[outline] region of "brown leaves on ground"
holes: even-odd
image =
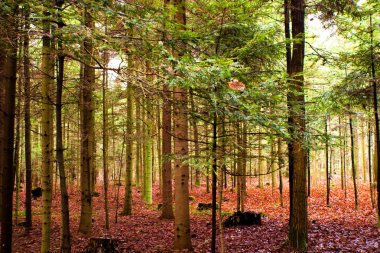
[[[379,252],[380,234],[376,226],[377,219],[375,209],[372,209],[370,202],[369,186],[362,184],[359,188],[359,210],[354,210],[354,197],[352,188],[348,189],[347,199],[344,198],[344,191],[338,186],[332,186],[330,207],[326,207],[326,195],[324,186],[313,186],[312,195],[309,199],[309,252]],[[121,252],[172,252],[173,232],[173,221],[159,219],[160,211],[156,210],[161,196],[154,194],[154,204],[150,206],[145,205],[138,190],[134,188],[133,216],[119,216],[117,225],[115,223],[117,186],[110,188],[110,230],[106,230],[104,224],[104,208],[103,193],[98,197],[94,198],[93,232],[92,236],[99,237],[103,236],[118,239]],[[256,187],[256,181],[249,185],[246,201],[246,210],[265,213],[262,226],[243,226],[224,229],[225,252],[289,252],[286,245],[289,206],[288,201],[288,191],[284,188],[284,207],[280,206],[278,189],[267,185],[262,189]],[[196,211],[197,203],[202,202],[207,203],[211,202],[211,194],[205,194],[205,187],[193,187],[190,194],[196,198],[190,202],[191,208],[191,233],[194,252],[209,252],[211,241],[211,211]],[[29,232],[20,226],[14,226],[14,252],[40,252],[41,230],[40,226],[42,203],[40,199],[33,201],[33,227]],[[88,245],[89,237],[77,233],[80,213],[80,196],[79,191],[70,192],[70,208],[72,240],[72,252],[80,252]],[[59,194],[57,191],[54,195],[53,205],[51,247],[52,252],[59,252],[60,224],[60,209]],[[225,190],[222,206],[223,214],[228,215],[235,211],[235,193]],[[121,213],[123,198],[122,186],[119,200],[119,211]],[[154,192],[159,192],[157,187]],[[22,192],[21,198],[25,197]]]

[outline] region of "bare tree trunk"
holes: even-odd
[[[127,112],[126,135],[126,163],[125,170],[126,168],[125,181],[125,194],[124,205],[122,215],[132,215],[132,203],[133,199],[132,192],[132,181],[133,159],[133,109],[134,111],[133,105],[134,89],[132,86],[132,81],[129,81],[127,89]],[[134,65],[133,62],[132,55],[129,55],[128,62],[128,69],[132,69]],[[132,27],[130,33],[132,36]]]
[[[53,158],[52,127],[53,120],[52,107],[52,89],[54,74],[54,60],[52,52],[51,26],[50,24],[48,10],[49,6],[46,6],[45,14],[46,18],[43,22],[43,26],[44,34],[42,38],[42,63],[41,70],[43,74],[42,87],[42,149],[42,190],[43,194],[42,197],[43,205],[42,228],[42,234],[41,253],[50,252],[51,221],[52,186],[53,166]]]
[[[1,183],[0,187],[1,193],[0,211],[1,231],[0,252],[12,252],[12,219],[14,176],[13,156],[14,142],[15,99],[16,87],[17,55],[17,25],[16,18],[18,14],[18,7],[15,3],[11,8],[11,13],[4,13],[4,10],[0,10],[0,14],[5,17],[0,23],[2,28],[0,31],[0,179]]]
[[[295,250],[304,252],[307,248],[307,191],[306,186],[307,156],[305,148],[305,104],[304,81],[303,73],[304,65],[305,29],[304,18],[305,20],[305,4],[304,0],[291,0],[292,39],[294,39],[293,44],[290,71],[290,78],[292,79],[289,83],[288,99],[289,119],[288,117],[289,127],[289,132],[291,139],[288,144],[289,154],[289,171],[291,175],[290,181],[292,182],[290,189],[291,200],[289,238],[290,247]]]
[[[174,219],[173,207],[172,184],[172,157],[171,159],[172,151],[172,94],[169,88],[168,84],[164,83],[163,88],[163,96],[162,119],[162,167],[161,165],[162,173],[162,213],[160,217],[163,219]],[[170,4],[170,0],[164,0],[165,9]],[[164,40],[167,36],[164,33]]]
[[[349,120],[350,130],[351,148],[351,153],[352,171],[353,182],[354,188],[355,204],[355,208],[357,211],[358,207],[358,196],[356,178],[356,161],[357,157],[355,154],[355,149],[356,147],[354,139],[355,139],[353,127],[353,122],[351,114],[350,113]]]
[[[25,184],[25,203],[26,227],[32,227],[32,212],[31,199],[32,177],[31,149],[31,129],[30,106],[31,97],[30,86],[30,70],[29,47],[29,34],[25,33],[23,41],[24,53],[23,57],[24,73],[24,119],[25,131],[24,135],[25,141],[25,177],[26,175]],[[29,31],[30,27],[29,17],[30,18],[29,6],[26,6],[25,17],[25,31]]]
[[[277,143],[278,160],[278,164],[279,184],[280,202],[282,208],[284,206],[283,199],[283,186],[282,171],[283,165],[284,167],[284,162],[282,150],[282,141],[281,137],[279,137]]]
[[[375,65],[374,42],[374,28],[372,22],[372,15],[370,15],[370,27],[371,49],[371,71],[373,86],[373,105],[374,109],[375,127],[375,139],[376,161],[376,166],[377,172],[376,176],[377,192],[377,207],[378,221],[377,226],[380,227],[380,151],[379,120],[378,106],[377,89],[376,70]]]
[[[326,205],[329,206],[330,204],[330,178],[329,165],[331,166],[331,164],[329,164],[329,145],[328,128],[328,116],[326,116],[325,123],[325,163],[326,181],[326,197],[327,197],[326,201]]]
[[[371,149],[372,143],[372,133],[371,124],[369,120],[368,125],[368,172],[369,178],[370,190],[371,202],[372,208],[375,208],[375,203],[373,189],[372,169],[372,157],[371,153],[372,153]]]
[[[62,37],[63,36],[59,35],[58,40],[58,74],[57,79],[56,110],[56,154],[59,171],[60,179],[61,207],[61,251],[66,253],[71,252],[70,238],[69,215],[69,198],[67,190],[66,177],[64,159],[63,134],[62,136],[62,94],[64,78],[64,63],[65,57],[63,53],[63,46]],[[58,27],[61,29],[63,26],[63,21],[61,16],[63,1],[57,1],[58,15]]]
[[[91,38],[88,37],[84,39],[83,48],[86,62],[85,62],[83,70],[83,80],[81,84],[81,161],[81,212],[79,230],[82,234],[87,234],[91,233],[92,223],[92,197],[94,174],[95,145],[94,144],[95,139],[94,126],[94,108],[93,93],[95,81],[95,71],[92,67],[93,42]],[[84,24],[87,28],[92,30],[94,26],[93,18],[89,10],[85,7],[84,14]]]
[[[175,145],[174,152],[176,157],[175,162],[175,202],[176,206],[175,211],[175,235],[174,248],[177,250],[192,249],[190,229],[189,198],[189,165],[183,161],[189,154],[188,147],[188,111],[187,107],[188,101],[188,93],[185,89],[176,87],[174,90],[174,101],[175,101],[173,118],[175,123],[174,131],[175,139],[174,137]],[[176,10],[175,19],[176,23],[181,26],[181,29],[185,29],[186,21],[186,11],[185,0],[174,0],[173,2]],[[180,56],[185,52],[174,52],[175,56]],[[184,50],[185,46],[180,44],[180,50]]]

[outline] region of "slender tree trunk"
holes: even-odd
[[[218,195],[219,201],[218,199],[219,205],[218,209],[219,223],[219,232],[220,244],[219,242],[220,248],[220,253],[224,253],[225,251],[224,241],[223,224],[222,210],[223,200],[223,181],[226,176],[226,173],[223,173],[227,171],[226,162],[226,146],[227,142],[226,135],[225,121],[223,116],[221,124],[219,124],[219,140],[220,152],[216,152],[219,153],[218,158],[221,164],[221,173],[219,173],[219,188]]]
[[[289,78],[291,74],[292,49],[291,39],[290,28],[290,0],[284,0],[284,25],[286,49],[286,71]],[[294,164],[292,159],[292,157],[289,152],[288,156],[289,162],[288,160],[289,166],[289,195],[290,209],[290,213],[293,213],[293,197],[291,193],[293,192],[293,176]],[[292,215],[290,215],[289,220],[289,224],[291,223]],[[289,151],[291,147],[288,142],[288,151]],[[289,96],[288,94],[287,99],[289,102]],[[289,121],[288,119],[288,123],[290,123]]]
[[[52,89],[54,74],[54,60],[52,50],[53,52],[51,34],[51,27],[49,19],[50,15],[46,9],[45,11],[45,19],[43,22],[43,28],[44,34],[42,38],[42,63],[41,70],[43,74],[42,85],[42,164],[42,199],[43,205],[42,228],[42,235],[41,252],[50,252],[51,222],[51,210],[52,194],[53,158],[52,127],[53,120],[52,107]]]
[[[326,197],[327,197],[326,201],[326,205],[329,206],[330,204],[330,183],[329,160],[329,146],[328,127],[328,116],[326,116],[325,123],[325,162],[326,180]]]
[[[144,102],[146,105],[145,116],[146,114],[145,123],[145,141],[144,164],[144,193],[143,195],[145,203],[151,205],[153,201],[152,197],[153,197],[152,189],[153,179],[153,116],[154,118],[153,111],[153,105],[150,97],[146,97]],[[148,82],[152,81],[150,76],[151,68],[150,64],[147,60],[146,65],[146,71],[148,74],[147,78]]]
[[[92,198],[94,170],[95,157],[94,144],[95,139],[94,126],[94,108],[93,93],[95,81],[95,72],[92,66],[93,43],[91,38],[87,37],[84,40],[83,48],[86,61],[83,68],[83,80],[81,84],[81,153],[81,212],[79,230],[82,234],[87,234],[91,233],[92,221]],[[84,24],[88,29],[92,30],[94,26],[92,15],[86,7],[84,13]]]
[[[20,156],[21,122],[21,98],[22,76],[20,73],[17,81],[16,106],[16,112],[15,119],[16,117],[15,142],[13,162],[14,166],[15,190],[16,191],[15,196],[15,221],[18,225],[18,215],[19,203],[20,181],[21,170],[20,161]],[[23,43],[22,39],[19,39],[18,44],[18,54],[19,56],[18,61],[18,65],[22,67],[22,57],[19,57],[22,55]]]
[[[177,250],[187,249],[192,250],[190,227],[189,200],[189,165],[183,161],[189,155],[188,140],[188,111],[187,107],[188,101],[188,92],[182,88],[176,87],[174,90],[174,101],[175,101],[173,118],[175,123],[174,132],[174,137],[175,144],[174,152],[176,157],[175,160],[175,202],[176,206],[175,211],[175,218],[174,227],[175,233],[174,248]],[[186,13],[185,0],[174,0],[173,3],[176,10],[175,19],[176,23],[179,25],[181,30],[185,29],[186,21]],[[174,52],[175,57],[179,57],[185,53],[183,52]],[[185,46],[181,44],[179,46],[180,50],[185,50]]]
[[[347,126],[345,120],[344,121],[344,129],[343,146],[343,157],[344,161],[343,172],[344,181],[343,179],[344,185],[344,191],[345,199],[347,199],[347,190],[346,183],[347,185],[346,178],[347,178],[346,173],[346,157],[347,149],[346,151],[347,145]]]
[[[291,202],[290,217],[289,239],[290,247],[298,251],[305,251],[307,248],[307,191],[306,186],[307,156],[305,148],[305,97],[303,72],[304,66],[305,26],[304,22],[305,16],[305,4],[304,0],[291,0],[291,11],[292,29],[293,47],[290,70],[290,78],[292,79],[289,83],[288,99],[289,119],[288,117],[289,127],[289,132],[291,139],[288,144],[289,154],[289,171],[291,175],[292,188],[290,187]]]
[[[200,152],[199,145],[199,138],[197,121],[196,121],[195,117],[192,117],[191,123],[193,128],[194,138],[194,147],[195,159],[199,159]],[[199,166],[196,166],[195,171],[195,186],[198,187],[200,186],[200,173]],[[190,90],[190,97],[191,111],[194,113],[196,113],[196,109],[194,99],[193,92],[194,91]]]
[[[132,86],[132,82],[130,81],[127,88],[127,108],[126,139],[126,164],[125,169],[126,167],[125,184],[125,194],[124,205],[122,215],[132,215],[132,202],[133,198],[132,193],[132,182],[133,160],[133,111],[134,89]],[[128,65],[129,69],[133,69],[134,63],[133,65],[133,60],[132,55],[129,55],[128,61]],[[130,33],[132,36],[132,28]]]
[[[213,160],[212,167],[212,233],[211,248],[211,252],[214,253],[216,252],[216,214],[217,206],[216,208],[217,199],[216,201],[217,189],[217,143],[218,137],[217,135],[218,117],[216,110],[213,114],[213,122],[212,126],[213,128],[212,149],[212,156]],[[216,93],[216,86],[214,89],[214,93]]]
[[[58,40],[58,74],[57,78],[56,111],[56,154],[60,178],[61,207],[61,252],[71,252],[70,238],[69,215],[69,198],[67,190],[66,177],[64,159],[63,134],[62,136],[62,94],[64,78],[64,63],[65,57],[63,54],[63,46],[62,37],[63,36],[59,35]],[[57,1],[58,15],[58,27],[61,29],[63,26],[63,21],[61,16],[63,1]]]
[[[370,190],[371,202],[372,208],[375,208],[375,204],[374,197],[373,189],[372,172],[372,159],[371,155],[372,151],[371,152],[372,140],[372,134],[371,123],[369,120],[368,125],[368,172],[369,178]]]
[[[135,172],[135,176],[136,186],[139,187],[141,186],[141,140],[141,134],[142,136],[141,129],[141,111],[140,100],[137,96],[135,99],[136,109],[135,108],[136,127],[136,134],[138,137],[136,141],[136,155]]]
[[[343,171],[344,161],[343,148],[342,135],[342,125],[341,118],[339,115],[339,142],[340,146],[339,151],[340,149],[340,163],[341,181],[341,189],[344,190],[344,175]]]
[[[375,64],[374,41],[374,28],[372,22],[372,15],[370,15],[370,27],[371,49],[371,71],[373,86],[373,105],[374,109],[375,127],[375,139],[376,161],[376,166],[377,172],[376,176],[377,196],[377,205],[378,221],[377,226],[380,227],[380,151],[379,120],[378,106],[377,89],[376,69]]]
[[[162,210],[161,219],[174,219],[173,207],[172,186],[172,161],[171,157],[172,153],[172,110],[171,101],[172,95],[170,90],[168,84],[165,83],[163,87],[163,97],[162,120],[162,182],[163,180],[162,189]],[[165,0],[165,4],[167,5],[169,1]]]
[[[358,196],[356,178],[356,161],[357,157],[355,154],[355,143],[354,139],[355,139],[353,127],[354,127],[353,124],[352,116],[350,114],[349,120],[350,130],[351,148],[351,153],[352,171],[353,182],[354,188],[355,204],[355,208],[357,211],[358,207]]]
[[[24,71],[24,121],[25,129],[24,127],[25,149],[25,177],[26,175],[25,184],[25,203],[26,227],[32,227],[32,212],[31,199],[32,177],[32,172],[31,149],[31,127],[30,104],[31,99],[30,84],[30,70],[29,47],[29,34],[26,32],[24,35],[23,43],[24,51],[23,59]],[[29,31],[30,27],[29,16],[30,18],[29,6],[26,6],[25,17],[25,31]]]
[[[11,8],[11,13],[4,13],[4,10],[0,10],[0,13],[4,19],[0,23],[2,28],[0,31],[0,175],[0,179],[1,183],[0,187],[1,193],[0,211],[1,231],[0,252],[12,252],[12,219],[14,176],[13,156],[14,142],[15,99],[16,87],[17,55],[17,24],[16,19],[18,12],[18,7],[15,3]]]
[[[241,169],[242,165],[241,164],[241,132],[240,123],[237,123],[236,126],[236,137],[237,149],[236,147],[237,157],[236,155],[237,160],[236,164],[237,168],[237,174],[236,181],[237,179],[236,190],[236,201],[237,199],[236,207],[236,211],[239,212],[241,211],[241,207],[242,193],[241,188],[242,190],[242,178],[241,173],[242,175]],[[261,150],[260,141],[259,143],[259,155]],[[261,171],[260,168],[259,171]]]
[[[367,161],[365,151],[365,147],[366,147],[365,143],[365,139],[366,135],[364,122],[362,119],[361,126],[361,145],[362,151],[361,149],[362,157],[362,169],[363,181],[366,182],[367,180]]]
[[[283,184],[282,173],[282,169],[284,165],[284,161],[282,151],[282,140],[279,136],[277,143],[278,160],[278,164],[279,184],[280,202],[282,208],[284,206],[283,199]]]
[[[103,100],[102,106],[103,120],[102,124],[103,144],[102,154],[103,160],[103,176],[104,200],[105,222],[106,229],[109,229],[109,219],[108,196],[109,177],[108,154],[109,141],[108,126],[108,98],[107,94],[108,84],[108,70],[103,68],[102,79],[102,96]],[[109,61],[109,55],[108,50],[104,50],[103,55],[103,62],[106,69]],[[108,30],[108,23],[106,18],[105,25],[105,33],[107,36]]]
[[[247,189],[246,182],[247,160],[247,125],[244,121],[243,123],[242,130],[242,135],[241,139],[242,143],[241,157],[242,161],[242,178],[241,201],[241,210],[243,213],[245,209],[245,205],[246,189]]]

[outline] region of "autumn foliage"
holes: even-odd
[[[378,252],[380,241],[380,234],[376,226],[376,211],[371,206],[369,190],[367,184],[361,184],[359,188],[359,210],[354,210],[354,198],[353,189],[347,188],[347,198],[344,197],[344,191],[337,185],[332,187],[331,206],[325,206],[325,185],[313,186],[308,202],[309,206],[309,252]],[[94,198],[93,232],[91,236],[82,236],[78,231],[80,208],[80,192],[76,189],[70,193],[70,198],[72,245],[72,252],[82,252],[89,242],[91,237],[108,237],[118,240],[120,252],[172,252],[173,232],[173,221],[159,219],[160,211],[156,208],[160,201],[159,188],[155,186],[152,205],[146,205],[142,200],[139,189],[134,188],[134,203],[132,216],[119,216],[115,225],[117,185],[110,188],[110,229],[106,231],[104,220],[104,206],[101,189],[99,186],[100,197]],[[246,201],[246,210],[263,213],[262,226],[238,226],[224,229],[224,238],[227,252],[289,252],[286,242],[287,238],[289,210],[288,190],[284,188],[284,207],[280,206],[278,189],[266,186],[262,189],[256,187],[256,181],[250,181]],[[194,252],[208,252],[210,248],[211,220],[211,214],[210,210],[198,211],[197,206],[198,202],[209,203],[211,199],[211,194],[206,194],[205,187],[193,187],[189,193],[195,198],[190,202],[191,220],[191,234]],[[21,226],[15,226],[13,252],[39,252],[41,236],[41,216],[42,204],[41,199],[33,200],[34,224],[29,231]],[[53,200],[52,241],[52,252],[59,252],[60,224],[60,203],[59,192],[55,191]],[[224,192],[222,207],[223,220],[234,212],[236,195],[227,188]],[[119,198],[119,212],[121,212],[122,198]],[[124,194],[122,186],[119,193]]]

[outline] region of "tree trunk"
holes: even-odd
[[[29,47],[29,34],[25,33],[23,40],[24,53],[23,57],[24,73],[24,121],[25,129],[24,127],[25,149],[25,177],[26,175],[25,184],[25,213],[26,219],[25,221],[28,228],[32,226],[32,213],[31,198],[32,180],[31,145],[31,127],[30,104],[31,99],[30,84],[30,70]],[[30,27],[29,17],[30,18],[29,6],[26,6],[25,15],[25,31],[29,31]]]
[[[174,219],[173,209],[172,184],[172,161],[171,157],[172,151],[172,112],[171,101],[172,95],[168,85],[165,83],[163,87],[163,97],[162,120],[162,183],[162,211],[161,218],[166,219]],[[167,1],[165,0],[166,5]]]
[[[365,143],[365,139],[366,135],[364,122],[362,119],[361,124],[361,145],[362,151],[361,149],[362,157],[362,169],[363,181],[366,182],[367,180],[367,161],[365,151],[365,147],[366,147]]]
[[[17,55],[17,24],[16,19],[18,12],[18,6],[14,4],[11,8],[11,13],[4,13],[6,10],[0,10],[0,14],[5,18],[0,23],[2,28],[0,31],[0,167],[1,195],[0,210],[1,231],[0,252],[12,252],[12,218],[13,198],[14,176],[13,158],[14,140],[15,99],[16,87]]]
[[[369,178],[370,190],[371,202],[372,208],[375,208],[375,204],[374,197],[373,189],[372,172],[372,157],[371,153],[372,141],[372,135],[371,124],[369,120],[368,125],[368,172]]]
[[[197,122],[195,117],[192,117],[191,123],[193,128],[194,138],[194,151],[195,159],[199,159],[200,152],[199,147],[199,140],[198,127]],[[195,186],[198,187],[201,185],[200,182],[200,171],[198,166],[196,166],[195,171]],[[190,97],[191,111],[194,113],[196,113],[196,109],[192,90],[190,90]]]
[[[377,90],[376,69],[375,64],[374,41],[374,30],[372,22],[372,15],[370,15],[370,27],[371,49],[371,72],[373,83],[373,105],[374,109],[375,127],[375,145],[376,157],[375,155],[376,161],[376,168],[374,162],[374,169],[375,167],[377,172],[376,175],[377,198],[377,209],[378,219],[377,226],[380,227],[380,151],[379,120],[378,105]]]
[[[289,171],[291,175],[290,181],[292,182],[290,189],[291,201],[290,218],[289,239],[290,247],[295,250],[300,251],[305,251],[307,247],[307,191],[306,186],[307,156],[305,148],[305,97],[303,72],[304,66],[305,26],[304,22],[305,16],[305,4],[304,0],[291,0],[292,38],[295,40],[293,41],[292,56],[290,66],[290,75],[291,81],[289,82],[288,101],[289,116],[288,120],[289,124],[289,132],[291,139],[288,144],[289,154]]]
[[[174,248],[177,250],[192,249],[190,229],[189,198],[189,166],[184,160],[189,155],[188,140],[188,111],[187,107],[188,101],[188,92],[182,88],[176,87],[174,90],[174,102],[175,100],[173,119],[175,123],[174,130],[174,141],[175,165],[174,163],[175,171],[175,202],[176,206],[175,211],[175,220],[174,224],[175,228],[175,233]],[[173,3],[176,10],[175,21],[180,27],[180,29],[185,29],[186,21],[186,13],[185,0],[174,0]],[[173,52],[176,57],[181,56],[184,52]],[[179,46],[180,50],[185,50],[184,45],[180,44]]]
[[[352,116],[350,114],[349,120],[350,130],[351,148],[351,153],[352,171],[353,182],[354,188],[355,204],[355,208],[357,211],[358,207],[358,196],[356,180],[356,168],[357,170],[356,163],[357,165],[356,159],[357,161],[357,157],[355,154],[355,149],[356,149],[354,132],[353,127],[354,127],[353,124]]]
[[[124,205],[122,215],[132,215],[132,198],[133,200],[132,191],[132,181],[133,159],[133,109],[134,89],[131,82],[129,82],[127,88],[127,107],[126,140],[126,164],[125,169],[126,167],[125,184],[125,194]],[[132,55],[128,55],[128,68],[131,69],[133,68],[133,62]],[[132,34],[132,30],[130,33]]]
[[[150,97],[146,97],[144,102],[146,106],[145,111],[146,118],[145,119],[145,141],[144,164],[144,187],[143,196],[145,203],[151,205],[153,201],[152,197],[153,193],[152,194],[153,174],[153,116],[153,105]],[[146,65],[146,71],[148,74],[151,70],[150,64],[147,60]],[[148,84],[152,81],[150,78],[150,73],[147,77]]]
[[[138,119],[141,119],[141,111],[140,100],[137,96],[135,99],[136,109],[135,108],[136,127],[136,136],[137,134],[138,138],[136,141],[136,155],[135,172],[135,176],[136,186],[139,187],[141,186],[141,181],[142,183],[141,176],[141,134],[142,136],[141,129],[141,121]]]
[[[41,70],[43,74],[42,85],[42,193],[43,210],[42,223],[42,235],[41,252],[50,252],[51,222],[52,185],[53,167],[53,158],[52,127],[53,121],[52,100],[52,89],[54,74],[54,63],[51,33],[51,27],[49,19],[50,15],[46,9],[45,12],[45,19],[43,22],[43,28],[44,34],[42,38],[42,63]]]
[[[93,177],[95,153],[94,149],[95,147],[94,143],[95,139],[94,126],[94,108],[93,93],[95,82],[95,71],[92,67],[93,42],[91,38],[87,37],[84,40],[83,48],[85,59],[85,63],[83,69],[83,74],[81,86],[81,163],[81,210],[79,230],[82,233],[87,234],[91,233],[92,221],[92,197]],[[86,7],[84,13],[84,24],[88,29],[92,30],[94,26],[92,15]]]
[[[109,229],[109,219],[108,196],[109,175],[108,156],[108,149],[109,143],[108,128],[108,99],[107,95],[108,83],[108,70],[104,69],[103,71],[102,90],[102,95],[103,101],[102,106],[103,120],[102,124],[103,144],[102,154],[103,160],[103,176],[104,200],[105,222],[106,229]],[[108,52],[106,49],[103,53],[103,59],[105,67],[107,68],[109,60]],[[105,27],[105,34],[107,34],[107,21]]]
[[[63,46],[62,37],[63,36],[59,35],[58,40],[58,70],[57,83],[56,106],[56,157],[59,171],[60,179],[61,207],[61,252],[67,253],[71,251],[70,239],[69,214],[69,198],[67,190],[66,177],[64,159],[63,134],[62,136],[62,94],[64,78],[64,63],[65,57],[63,54]],[[63,21],[61,16],[63,1],[57,1],[58,15],[58,26],[60,30],[63,26]]]
[[[282,141],[281,137],[279,137],[277,142],[278,162],[278,168],[279,180],[279,184],[280,202],[282,208],[284,206],[283,201],[283,186],[282,173],[282,169],[284,165],[284,161],[282,153]]]
[[[212,148],[212,156],[213,160],[212,167],[212,233],[211,248],[211,252],[214,253],[216,252],[216,212],[217,206],[216,208],[217,182],[217,143],[218,137],[217,135],[218,117],[216,110],[216,108],[214,108],[213,119],[213,123],[212,125],[213,129]],[[214,89],[214,93],[216,93],[216,86]]]
[[[329,146],[328,127],[328,116],[326,116],[325,123],[325,163],[326,181],[326,205],[329,206],[330,204],[330,181],[329,162]]]

